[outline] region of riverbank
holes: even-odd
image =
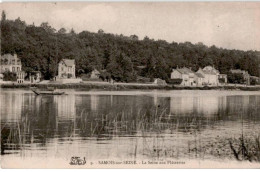
[[[24,84],[10,83],[0,84],[0,88],[26,88],[35,87],[37,88],[44,89],[48,87],[53,87],[57,89],[93,89],[114,90],[126,90],[139,89],[150,90],[154,89],[163,90],[232,90],[253,91],[260,91],[260,85],[256,86],[233,85],[217,86],[192,87],[187,87],[175,85],[163,85],[151,84],[129,83],[114,83],[114,84],[103,82],[85,82],[83,83],[77,83],[65,84],[55,83],[33,84]]]

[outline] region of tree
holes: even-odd
[[[100,75],[100,77],[103,81],[107,81],[108,82],[111,78],[111,74],[106,71],[102,71]]]
[[[136,35],[128,36],[105,33],[101,30],[97,33],[93,33],[88,31],[83,31],[77,34],[73,29],[67,32],[63,27],[57,32],[46,22],[40,26],[28,25],[20,19],[12,20],[8,20],[4,11],[2,12],[1,33],[1,54],[16,53],[21,60],[23,68],[27,73],[36,70],[40,70],[44,78],[48,79],[57,75],[57,63],[63,58],[75,59],[77,75],[91,72],[95,68],[99,70],[105,70],[119,81],[126,82],[134,81],[140,66],[144,67],[138,75],[149,79],[159,78],[168,80],[172,68],[187,66],[185,67],[192,67],[194,70],[207,65],[213,65],[222,73],[226,73],[231,69],[239,69],[248,71],[250,75],[259,76],[258,67],[260,63],[260,51],[251,51],[231,50],[220,48],[213,46],[209,47],[201,43],[193,44],[189,42],[183,43],[177,43],[175,42],[169,43],[164,40],[154,40],[146,37],[142,40],[138,40]]]
[[[6,81],[16,81],[17,80],[17,76],[16,73],[10,72],[11,71],[7,71],[3,73],[3,80]]]
[[[111,56],[109,64],[107,66],[107,73],[108,71],[111,75],[112,79],[113,79],[116,81],[127,82],[135,80],[136,78],[135,74],[133,70],[133,65],[130,58],[125,55],[126,54],[121,53],[117,53],[117,54]]]
[[[103,34],[104,32],[104,30],[100,29],[98,30],[98,34]]]
[[[245,82],[245,80],[242,73],[233,73],[229,72],[227,76],[228,81],[229,83],[240,84],[244,84]]]
[[[129,37],[133,40],[138,40],[138,36],[136,35],[132,35]]]
[[[61,28],[58,32],[60,34],[65,34],[66,33],[66,29],[65,28]]]
[[[4,10],[3,9],[1,17],[1,21],[4,22],[6,19],[6,14]]]
[[[39,26],[41,27],[48,33],[53,33],[57,30],[53,28],[47,23],[49,22],[44,22]]]

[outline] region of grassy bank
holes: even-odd
[[[253,91],[260,91],[260,86],[252,86],[248,87],[244,86],[222,86],[206,87],[208,86],[202,87],[183,87],[172,85],[166,85],[146,84],[141,84],[121,83],[117,84],[103,83],[83,83],[63,84],[52,83],[44,84],[18,84],[14,83],[12,84],[0,84],[1,89],[2,88],[25,88],[36,87],[42,89],[49,87],[53,87],[57,89],[94,89],[115,90],[123,90],[140,89],[149,90],[149,89],[170,90],[232,90]]]

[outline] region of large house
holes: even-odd
[[[196,78],[196,82],[197,86],[201,86],[204,85],[204,81],[205,77],[200,73],[195,72],[197,73],[195,73]]]
[[[1,55],[0,66],[0,72],[3,73],[8,71],[11,72],[15,73],[21,71],[22,68],[21,61],[17,56],[16,54],[12,55],[10,54],[6,54],[2,56]]]
[[[7,72],[15,73],[17,77],[17,82],[20,83],[24,83],[25,73],[26,72],[22,71],[22,66],[21,61],[17,56],[17,54],[12,55],[10,54],[0,55],[0,74]]]
[[[74,60],[68,59],[63,59],[59,62],[58,67],[58,74],[57,78],[62,79],[75,78],[75,60],[73,59]]]
[[[176,67],[178,68],[172,70],[171,77],[171,79],[182,79],[182,81],[180,85],[185,86],[196,86],[197,84],[196,82],[197,78],[196,74],[190,69],[186,67],[180,68]]]
[[[221,84],[223,84],[227,83],[227,75],[225,74],[220,74],[218,70],[211,66],[207,66],[202,69],[200,67],[199,70],[197,72],[193,72],[192,70],[186,67],[181,68],[173,69],[171,75],[171,79],[182,79],[182,81],[180,85],[185,86],[202,86],[207,85],[216,86],[220,84],[219,80],[223,81],[222,82]]]
[[[76,78],[75,71],[75,60],[69,59],[63,59],[59,62],[58,67],[58,75],[53,79],[57,82],[64,83],[79,83],[83,80],[80,78]]]
[[[204,67],[203,69],[199,68],[199,70],[195,73],[197,73],[201,74],[204,78],[203,83],[203,85],[210,85],[214,86],[219,85],[219,73],[220,75],[219,71],[214,68],[215,67],[209,66]]]

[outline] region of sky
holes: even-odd
[[[36,3],[29,2],[25,3],[4,3],[0,4],[2,9],[6,11],[7,19],[15,19],[19,17],[28,24],[34,24],[38,26],[43,22],[47,22],[57,30],[63,27],[69,31],[72,27],[78,33],[84,30],[92,32],[97,32],[100,28],[106,33],[122,34],[128,36],[135,34],[141,39],[145,36],[156,40],[160,39],[170,42],[189,42],[196,43],[201,42],[208,46],[216,45],[215,46],[229,49],[252,50],[256,50],[260,51],[260,2],[116,2],[112,3],[98,2],[80,2]]]

